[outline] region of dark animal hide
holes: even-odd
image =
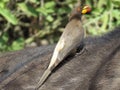
[[[115,30],[103,36],[99,37],[90,37],[85,39],[84,42],[85,46],[85,50],[83,53],[79,54],[79,53],[72,57],[69,57],[62,62],[52,73],[46,81],[39,90],[120,90],[120,27]],[[52,46],[46,46],[34,48],[29,48],[19,51],[11,52],[0,56],[0,90],[34,90],[36,85],[43,73],[46,69],[49,63],[52,53],[53,53],[54,45]]]

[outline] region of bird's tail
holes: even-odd
[[[50,69],[47,69],[42,76],[39,82],[38,82],[36,90],[40,89],[39,88],[40,86],[41,88],[41,86],[45,81],[48,77],[50,75],[51,71]]]

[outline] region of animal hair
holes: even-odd
[[[83,40],[85,51],[81,54],[79,56],[79,51],[75,56],[71,57],[67,57],[54,71],[42,86],[39,90],[120,90],[120,27],[117,27],[112,31],[102,36],[96,37],[88,37]],[[54,44],[50,46],[45,46],[34,48],[28,48],[23,50],[12,52],[7,53],[0,56],[0,69],[2,66],[2,69],[0,73],[0,90],[34,90],[37,83],[39,79],[42,75],[43,73],[46,69],[50,61],[51,56],[54,48]],[[5,70],[3,66],[3,65],[6,65]]]

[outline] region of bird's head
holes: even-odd
[[[70,20],[74,18],[82,19],[81,18],[81,16],[85,14],[87,14],[91,12],[91,10],[90,6],[87,5],[83,6],[82,11],[80,6],[76,6],[71,13],[69,19]]]

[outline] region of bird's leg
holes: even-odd
[[[76,56],[79,55],[80,55],[85,51],[87,50],[86,47],[83,47],[80,51],[79,49],[79,53],[77,50]]]

